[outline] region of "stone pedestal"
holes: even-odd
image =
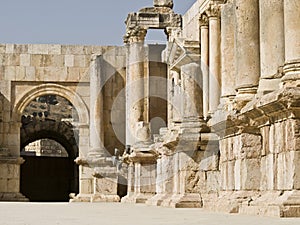
[[[156,173],[156,157],[158,157],[149,151],[152,150],[146,147],[147,146],[142,147],[140,145],[138,149],[133,149],[133,152],[125,158],[125,162],[129,163],[130,167],[128,179],[128,192],[126,196],[121,199],[121,203],[146,203],[146,201],[150,199],[155,195]]]
[[[0,151],[0,196],[0,201],[29,201],[24,195],[20,193],[20,165],[25,161],[21,158],[5,156],[1,155],[3,153],[3,149],[0,150]]]
[[[117,193],[118,187],[118,176],[117,169],[114,167],[105,166],[107,167],[96,167],[93,174],[94,178],[94,188],[93,193],[91,197],[91,202],[119,202],[120,198]]]

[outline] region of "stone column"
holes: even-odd
[[[203,93],[203,115],[205,119],[208,117],[209,105],[209,72],[208,68],[209,60],[209,40],[208,23],[208,19],[206,14],[205,13],[201,15],[200,20],[200,38],[201,38],[200,42],[201,46],[201,67],[203,79],[203,87],[202,85]]]
[[[235,57],[236,79],[236,88],[238,92],[237,98],[237,102],[241,102],[239,107],[243,107],[245,103],[251,100],[256,93],[259,80],[260,72],[260,60],[259,37],[259,7],[258,0],[235,0],[236,4],[235,31],[235,38],[236,42],[235,49]]]
[[[300,12],[300,0],[284,0],[284,17],[285,39],[285,60],[284,73],[283,82],[294,81],[299,80],[300,76],[300,41],[299,43],[300,37],[300,22],[299,18]]]
[[[188,63],[190,64],[183,65],[181,68],[181,75],[183,86],[182,84],[184,99],[183,104],[183,120],[186,121],[199,121],[201,117],[202,119],[203,117],[202,106],[202,75],[200,67],[198,63]]]
[[[90,67],[90,149],[88,153],[88,159],[93,160],[98,159],[104,156],[105,152],[104,151],[104,146],[103,142],[104,138],[102,120],[103,122],[103,97],[102,88],[103,84],[101,80],[101,57],[95,56],[92,57],[92,61]]]
[[[259,88],[258,92],[262,94],[265,92],[273,91],[279,88],[280,79],[282,68],[284,64],[285,53],[284,52],[284,17],[283,0],[269,0],[271,1],[259,0],[260,18],[260,64],[261,74]]]
[[[235,67],[234,58],[235,54],[234,49],[234,38],[235,38],[234,34],[235,18],[234,19],[235,12],[235,8],[233,3],[229,1],[226,5],[222,5],[221,12],[221,58],[222,56],[221,63],[222,78],[221,81],[222,85],[221,94],[222,98],[226,103],[225,99],[229,100],[235,96]]]
[[[212,4],[206,12],[208,16],[209,20],[209,94],[209,114],[213,114],[216,110],[220,102],[221,90],[221,75],[220,42],[221,33],[220,20],[220,6],[217,4]]]
[[[138,28],[133,29],[130,35],[126,41],[128,47],[127,60],[126,87],[126,144],[131,146],[135,143],[139,141],[145,141],[141,138],[137,136],[138,127],[144,122],[147,112],[145,108],[145,100],[144,102],[145,95],[144,84],[145,86],[144,67],[145,54],[144,43],[144,39],[146,34],[146,30]],[[142,124],[143,126],[147,124]]]
[[[283,66],[284,62],[284,25],[283,0],[259,0],[260,18],[260,41],[261,73],[261,78],[273,78],[278,72],[279,66]]]

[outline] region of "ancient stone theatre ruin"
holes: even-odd
[[[300,20],[300,0],[197,0],[183,16],[173,11],[173,0],[154,0],[153,5],[128,14],[123,46],[40,45],[0,44],[0,201],[49,201],[141,203],[155,206],[198,208],[235,213],[289,217],[300,216]],[[160,29],[166,33],[166,45],[145,43],[146,33],[152,29]]]

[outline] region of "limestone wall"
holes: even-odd
[[[200,29],[199,24],[199,20],[200,6],[204,4],[207,1],[205,0],[197,0],[194,4],[183,16],[183,33],[182,33],[185,38],[192,40],[199,40]]]

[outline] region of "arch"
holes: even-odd
[[[38,97],[43,95],[47,95],[51,94],[60,96],[66,99],[71,102],[77,111],[79,118],[79,123],[83,125],[88,125],[89,123],[89,111],[86,105],[80,96],[75,92],[61,85],[55,84],[41,84],[43,85],[36,86],[31,89],[28,91],[22,96],[20,98],[16,99],[15,104],[13,111],[14,121],[20,121],[20,115],[24,110],[26,106],[30,104],[30,102],[37,98]]]
[[[20,145],[21,149],[30,143],[40,139],[48,138],[56,141],[62,145],[67,151],[70,158],[75,159],[78,155],[78,143],[76,140],[75,134],[73,130],[73,126],[65,122],[59,122],[50,120],[40,121],[37,120],[29,123],[21,127],[21,141]]]

